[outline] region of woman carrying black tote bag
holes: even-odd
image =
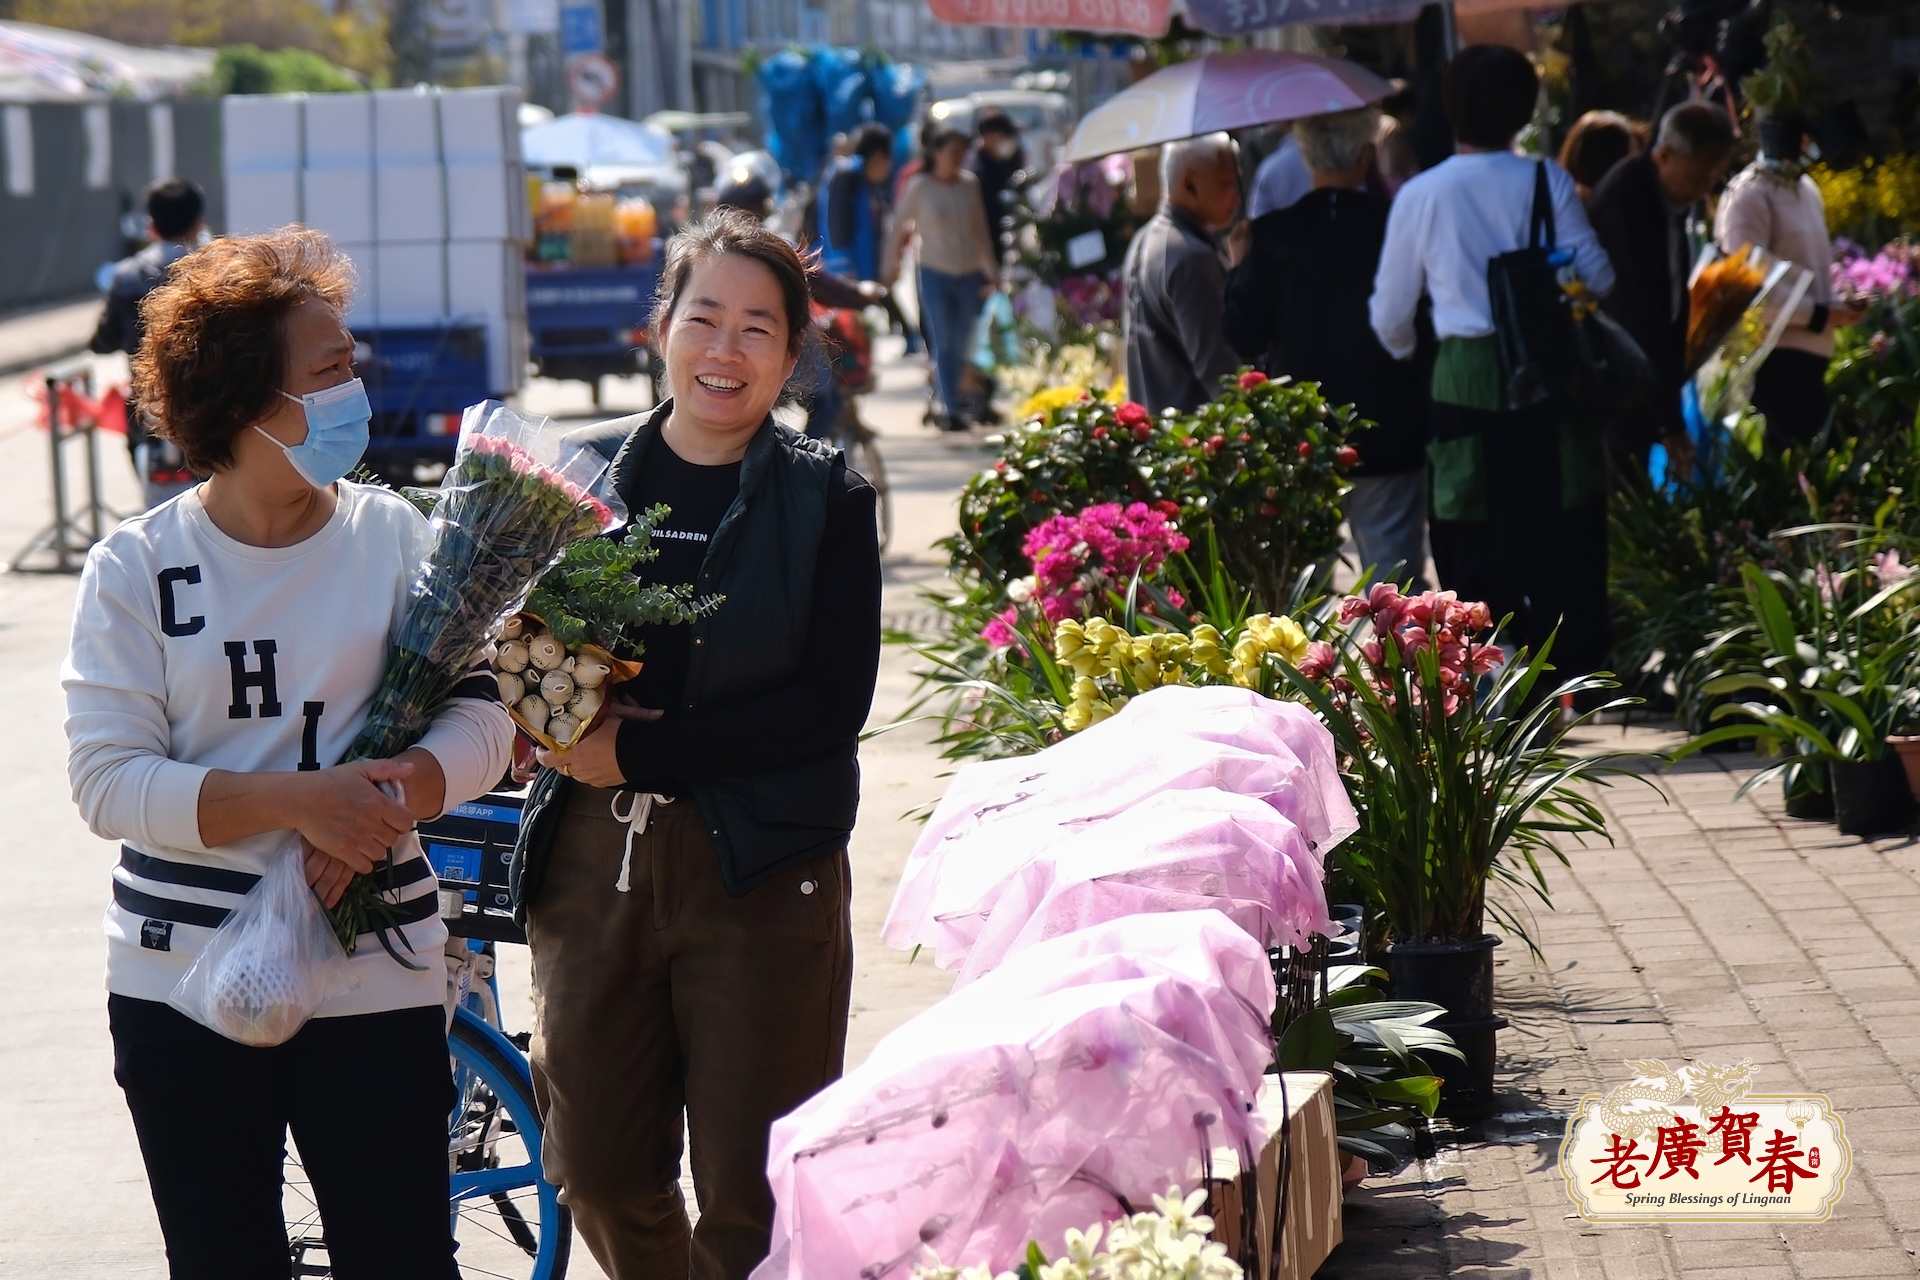
[[[1374,328],[1389,351],[1404,357],[1413,351],[1413,316],[1423,292],[1431,297],[1437,348],[1432,382],[1430,543],[1441,586],[1514,618],[1504,638],[1537,650],[1558,628],[1553,657],[1563,676],[1607,665],[1605,483],[1597,423],[1570,391],[1590,378],[1576,311],[1566,303],[1596,298],[1612,287],[1612,271],[1585,218],[1569,175],[1552,162],[1534,162],[1507,149],[1532,114],[1538,83],[1528,59],[1506,48],[1473,45],[1457,55],[1444,74],[1443,93],[1459,153],[1408,182],[1394,202],[1371,305]]]

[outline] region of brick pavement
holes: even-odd
[[[1513,1024],[1500,1037],[1501,1115],[1468,1129],[1436,1124],[1428,1153],[1393,1178],[1373,1179],[1346,1201],[1346,1240],[1319,1273],[1328,1280],[1520,1280],[1819,1280],[1826,1277],[1920,1276],[1920,846],[1911,837],[1867,843],[1839,835],[1831,824],[1787,819],[1774,786],[1735,801],[1734,790],[1756,767],[1751,755],[1695,757],[1653,778],[1658,790],[1622,781],[1601,796],[1617,844],[1571,851],[1571,866],[1549,870],[1556,910],[1536,913],[1543,964],[1512,943],[1496,954],[1498,1008]],[[1575,1215],[1556,1165],[1565,1118],[1583,1096],[1627,1081],[1626,1058],[1661,1058],[1675,1065],[1698,1057],[1753,1060],[1757,1090],[1826,1092],[1846,1123],[1855,1161],[1844,1198],[1825,1224],[1593,1224]],[[1680,740],[1672,731],[1596,728],[1587,741],[1659,750]]]

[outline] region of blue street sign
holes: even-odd
[[[602,52],[604,47],[601,7],[598,3],[586,4],[566,4],[560,9],[562,53],[569,58],[581,54]]]

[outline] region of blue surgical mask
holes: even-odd
[[[256,426],[255,430],[280,447],[295,470],[315,488],[326,489],[341,479],[363,458],[369,441],[371,408],[362,380],[356,378],[298,398],[280,390],[282,396],[302,405],[308,430],[304,442],[289,447]]]

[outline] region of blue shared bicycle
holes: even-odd
[[[527,1058],[528,1032],[509,1034],[501,1021],[495,966],[497,944],[526,942],[511,918],[505,873],[525,794],[503,791],[456,808],[439,821],[421,826],[420,839],[441,881],[441,912],[451,936],[446,955],[455,1010],[449,1033],[449,1057],[457,1098],[448,1118],[449,1211],[464,1277],[560,1280],[567,1268],[572,1240],[571,1215],[541,1176],[541,1131]],[[290,1146],[284,1195],[293,1277],[332,1275],[317,1205]]]

